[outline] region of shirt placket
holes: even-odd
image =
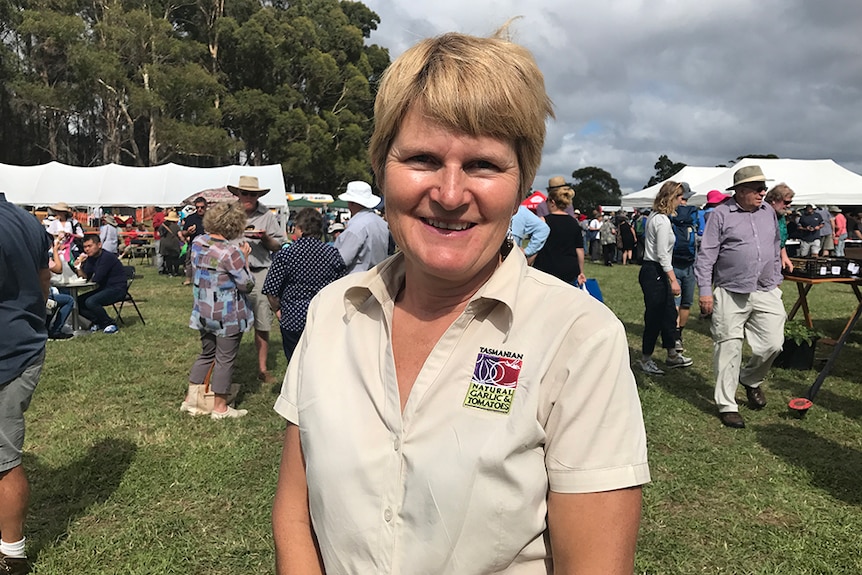
[[[423,413],[422,398],[436,379],[447,377],[445,373],[441,374],[439,366],[435,365],[440,357],[448,358],[480,307],[480,302],[472,301],[443,335],[426,359],[426,364],[418,375],[402,414],[400,407],[396,374],[389,341],[381,342],[388,347],[385,370],[387,397],[387,421],[391,422],[390,426],[392,443],[393,479],[387,487],[383,500],[382,518],[390,546],[386,553],[386,572],[393,574],[409,572],[411,567],[397,564],[395,550],[402,544],[409,544],[414,542],[401,542],[399,538],[404,537],[402,522],[398,512],[404,497],[407,478],[404,453],[405,441],[409,442],[411,423]],[[389,413],[389,405],[393,407],[393,413]]]
[[[398,573],[394,558],[398,535],[398,526],[399,522],[397,514],[399,503],[402,499],[404,491],[403,439],[404,435],[404,424],[402,418],[397,380],[391,344],[392,308],[384,305],[384,314],[386,321],[386,329],[381,332],[380,346],[387,351],[381,369],[386,397],[385,404],[385,419],[389,435],[388,440],[391,446],[388,457],[386,485],[381,489],[381,504],[380,515],[381,529],[380,548],[376,559],[382,573]]]

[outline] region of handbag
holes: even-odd
[[[209,414],[213,411],[215,394],[211,389],[210,382],[213,369],[214,366],[211,366],[202,384],[197,384],[189,383],[186,403],[190,409],[194,409],[193,413],[201,415]],[[240,384],[232,383],[229,390],[226,400],[228,405],[233,406],[240,390]]]

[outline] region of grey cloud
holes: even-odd
[[[534,0],[526,7],[519,2],[445,0],[424,4],[373,0],[365,1],[383,20],[370,40],[388,47],[394,58],[418,39],[451,30],[486,35],[512,15],[524,15],[513,25],[514,40],[531,49],[545,75],[547,89],[556,107],[556,121],[551,123],[536,186],[542,188],[552,174],[565,174],[589,164],[611,171],[625,189],[640,189],[654,172],[653,164],[661,153],[691,165],[717,165],[746,153],[774,153],[782,157],[831,158],[853,171],[862,172],[862,114],[857,113],[862,96],[862,45],[857,38],[862,27],[862,2],[855,0],[808,1],[804,0],[703,0],[697,4],[666,1],[639,3],[620,0],[603,3],[563,0]]]

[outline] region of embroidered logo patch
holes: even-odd
[[[470,385],[463,405],[469,407],[508,414],[511,408],[519,377],[522,366],[523,354],[480,347]]]

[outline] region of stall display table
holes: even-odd
[[[857,300],[857,305],[855,309],[837,340],[825,338],[820,340],[825,343],[835,345],[824,367],[820,372],[804,398],[795,398],[790,401],[789,405],[799,416],[803,416],[812,405],[815,397],[831,369],[845,343],[848,336],[862,316],[862,293],[859,288],[862,283],[862,278],[857,277],[841,278],[808,278],[789,275],[785,275],[785,280],[796,283],[799,295],[788,315],[788,320],[792,319],[801,307],[807,326],[813,327],[807,296],[815,285],[830,283],[835,284],[845,284],[850,286]]]

